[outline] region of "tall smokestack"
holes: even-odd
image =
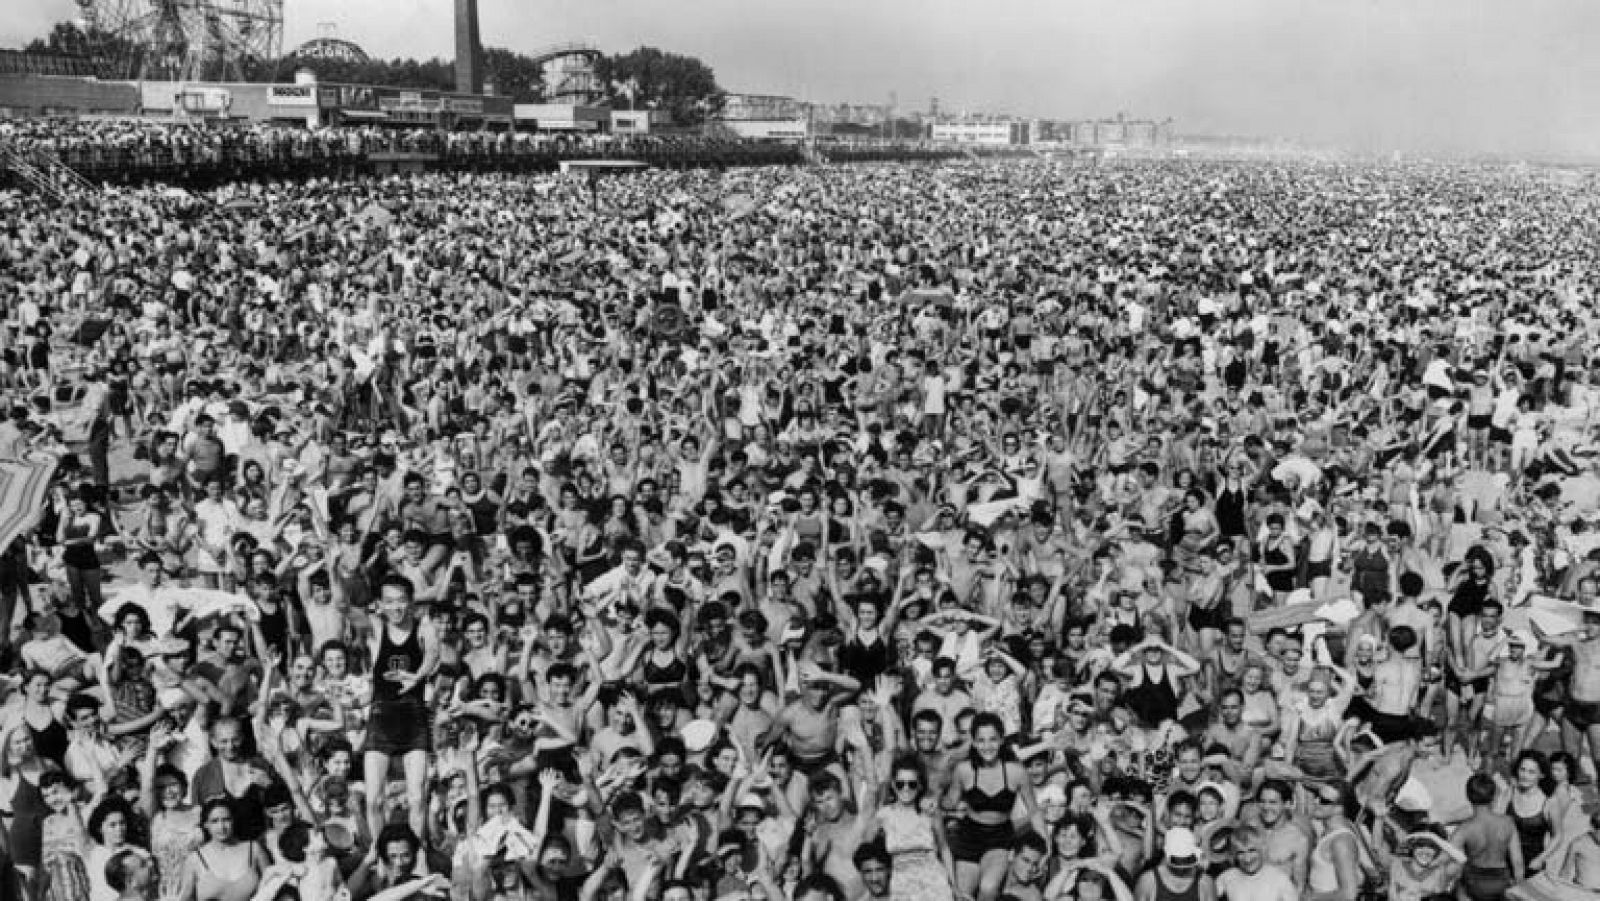
[[[477,0],[455,0],[455,35],[456,39],[455,68],[456,91],[460,93],[481,94],[483,85],[482,54],[479,32]]]

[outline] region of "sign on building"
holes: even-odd
[[[317,106],[317,95],[315,85],[268,85],[268,105],[279,106],[312,107]]]

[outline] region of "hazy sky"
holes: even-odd
[[[1600,0],[479,0],[484,43],[527,51],[554,43],[585,39],[611,52],[649,44],[702,57],[728,90],[795,95],[807,100],[882,103],[895,91],[902,109],[923,108],[936,96],[944,110],[1001,111],[1066,118],[1116,115],[1175,119],[1179,133],[1227,133],[1278,136],[1367,147],[1600,155]],[[451,0],[286,0],[286,48],[317,35],[324,21],[375,55],[452,56]],[[16,45],[75,12],[72,0],[0,0],[0,45]]]

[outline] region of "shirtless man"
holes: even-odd
[[[1600,811],[1590,817],[1591,830],[1574,839],[1568,847],[1564,861],[1559,871],[1560,878],[1573,882],[1585,889],[1600,890]]]
[[[888,901],[890,894],[892,860],[884,845],[878,842],[870,842],[861,846],[852,857],[857,870],[860,874],[864,890],[856,901]]]
[[[1042,901],[1040,876],[1044,871],[1044,865],[1049,855],[1049,848],[1044,839],[1033,833],[1024,833],[1017,838],[1012,847],[1004,882],[998,897],[1015,899],[1019,901]]]
[[[802,698],[788,704],[781,710],[763,742],[763,746],[779,740],[785,741],[793,753],[796,768],[813,780],[826,769],[839,766],[836,753],[838,709],[842,702],[860,690],[860,684],[854,678],[825,671],[806,660],[800,664]],[[854,897],[854,888],[846,891],[848,897]],[[838,693],[831,693],[832,688],[840,689]]]
[[[752,664],[741,664],[731,683],[737,699],[737,706],[726,712],[728,729],[731,736],[753,758],[757,755],[755,750],[761,739],[771,728],[775,720],[772,709],[777,701],[768,693],[764,692],[761,672]]]
[[[1572,650],[1574,661],[1568,688],[1569,694],[1562,740],[1563,748],[1574,754],[1581,753],[1583,740],[1587,739],[1591,757],[1600,768],[1600,611],[1583,613],[1581,632],[1556,636],[1545,635],[1537,622],[1531,623],[1535,637],[1544,644],[1557,647],[1567,647]]]
[[[1217,894],[1231,901],[1298,901],[1299,893],[1294,883],[1281,868],[1266,863],[1262,852],[1263,839],[1261,833],[1252,826],[1243,826],[1236,831],[1232,839],[1235,867],[1222,873],[1216,880]]]
[[[1372,721],[1373,732],[1383,741],[1392,742],[1408,734],[1412,711],[1416,706],[1422,682],[1422,659],[1413,653],[1420,643],[1417,634],[1409,625],[1396,625],[1389,630],[1388,639],[1391,652],[1374,666],[1372,681],[1366,692],[1367,702],[1375,715]]]
[[[1238,689],[1228,689],[1220,697],[1219,706],[1220,718],[1208,727],[1204,737],[1205,746],[1220,745],[1227,749],[1228,759],[1222,766],[1230,779],[1237,784],[1248,786],[1251,774],[1258,768],[1263,741],[1260,730],[1241,721],[1244,704],[1243,696]]]
[[[1468,862],[1460,877],[1458,896],[1466,901],[1499,901],[1511,886],[1522,881],[1525,875],[1519,835],[1512,817],[1491,810],[1497,790],[1493,777],[1480,771],[1469,778],[1466,788],[1467,799],[1473,808],[1473,814],[1454,834],[1452,842],[1464,851]]]
[[[916,756],[927,774],[929,794],[935,797],[942,797],[948,787],[956,764],[962,755],[944,746],[942,739],[944,728],[940,715],[932,709],[922,709],[914,714],[912,724],[912,738]]]
[[[846,898],[856,898],[861,894],[863,887],[860,875],[853,862],[854,854],[860,846],[865,833],[866,819],[859,814],[849,814],[845,807],[842,784],[832,772],[822,772],[812,780],[812,796],[816,818],[813,853],[815,863],[838,884]]]
[[[325,560],[318,560],[310,565],[299,577],[300,597],[305,599],[305,617],[312,636],[311,648],[313,652],[334,641],[342,641],[347,638],[348,625],[344,606],[337,602],[333,596],[330,577],[324,568]]]
[[[1293,792],[1287,782],[1270,778],[1263,783],[1257,795],[1257,819],[1262,837],[1262,850],[1266,863],[1283,869],[1290,877],[1297,889],[1303,891],[1306,883],[1310,852],[1310,838],[1305,828],[1294,820],[1291,810]]]
[[[1417,573],[1407,571],[1398,576],[1399,596],[1391,603],[1386,615],[1391,633],[1398,626],[1406,626],[1412,629],[1418,640],[1405,656],[1419,660],[1431,657],[1424,641],[1435,625],[1433,616],[1421,608],[1420,599],[1426,587],[1425,579]]]
[[[1141,875],[1135,885],[1134,894],[1136,901],[1154,901],[1179,898],[1195,901],[1216,901],[1216,889],[1212,879],[1200,866],[1200,848],[1192,832],[1185,828],[1175,828],[1167,832],[1163,842],[1163,856],[1158,864]]]
[[[935,660],[932,667],[932,685],[918,694],[913,704],[913,716],[927,710],[938,716],[943,725],[942,746],[949,747],[959,743],[963,737],[956,725],[956,720],[961,710],[976,709],[972,697],[958,686],[956,678],[957,662],[951,658],[942,657]]]
[[[652,840],[646,836],[644,803],[640,795],[634,792],[624,792],[611,803],[611,817],[601,821],[601,827],[612,840],[612,851],[630,882],[637,883],[675,857],[680,850],[672,839]]]

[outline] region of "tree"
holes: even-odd
[[[55,56],[84,60],[92,69],[93,73],[103,78],[127,78],[137,73],[144,49],[127,40],[101,29],[84,30],[72,21],[56,22],[47,38],[33,40],[24,47],[24,53]]]
[[[292,81],[296,70],[303,68],[310,69],[321,82],[376,85],[402,88],[453,91],[455,84],[453,63],[435,58],[420,62],[414,59],[352,61],[317,58],[286,57],[275,67],[277,80],[281,82]]]
[[[670,113],[675,123],[692,126],[701,124],[709,117],[721,111],[725,95],[716,82],[714,71],[700,59],[642,46],[626,54],[601,56],[596,65],[596,74],[614,107],[626,105],[628,101],[622,92],[622,86],[631,84],[636,89],[632,102],[635,107],[662,110]]]
[[[515,102],[532,103],[541,100],[543,88],[543,70],[531,57],[503,48],[486,48],[483,53],[483,63],[486,79],[493,84],[497,95],[509,97]]]
[[[377,85],[403,88],[451,91],[455,90],[454,62],[435,58],[424,61],[407,59],[352,61],[317,58],[288,57],[275,67],[276,79],[281,82],[291,81],[296,70],[308,67],[321,82]],[[510,97],[517,102],[537,102],[542,88],[542,71],[532,58],[501,48],[488,48],[484,54],[485,80],[494,83],[497,94]]]
[[[55,24],[47,38],[33,40],[25,48],[25,52],[31,53],[83,57],[91,56],[94,48],[90,36],[71,21],[62,21]]]

